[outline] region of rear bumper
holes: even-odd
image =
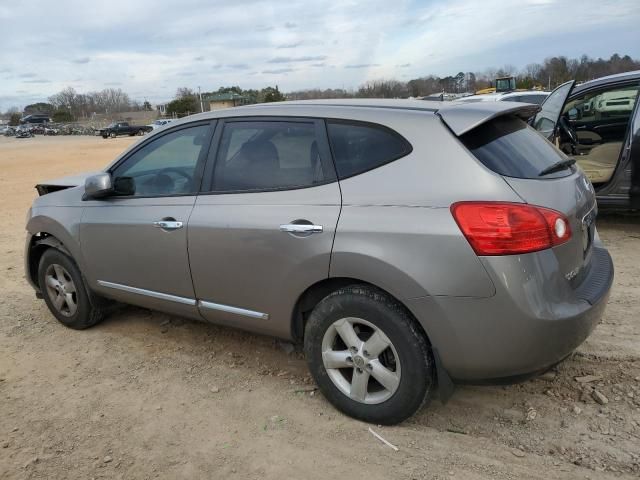
[[[562,360],[584,341],[600,321],[607,302],[614,274],[611,258],[604,248],[594,247],[590,268],[582,283],[574,289],[559,271],[556,258],[551,251],[513,257],[483,257],[483,262],[496,287],[496,295],[489,298],[427,297],[412,300],[409,306],[424,326],[440,355],[443,367],[454,381],[464,383],[500,382],[509,378],[516,380],[547,369]]]

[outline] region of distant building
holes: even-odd
[[[164,104],[157,104],[156,107],[157,112],[162,116],[167,115],[168,102]]]
[[[216,110],[244,105],[248,104],[249,102],[248,98],[244,96],[234,92],[228,92],[226,93],[219,93],[210,95],[205,97],[205,101],[209,103],[209,108],[211,111]]]

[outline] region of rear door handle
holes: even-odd
[[[183,227],[183,223],[179,221],[160,220],[162,221],[157,221],[153,222],[153,225],[164,230],[173,230],[180,229]]]
[[[323,233],[323,226],[319,225],[307,224],[284,224],[279,226],[280,231],[284,232],[302,234],[306,234]]]

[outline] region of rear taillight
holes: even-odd
[[[547,249],[564,243],[570,239],[571,232],[568,220],[562,213],[546,208],[524,204],[501,202],[460,202],[452,204],[451,211],[453,216],[466,238],[470,243],[476,254],[486,256],[521,254]]]

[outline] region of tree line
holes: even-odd
[[[562,56],[549,57],[541,63],[532,63],[519,70],[510,64],[499,68],[489,68],[482,72],[459,72],[455,75],[442,77],[429,75],[409,80],[405,82],[393,79],[382,79],[365,82],[356,89],[306,89],[283,94],[277,86],[260,89],[243,89],[238,86],[221,87],[216,91],[202,92],[203,99],[210,95],[224,93],[234,93],[242,96],[244,104],[291,100],[364,97],[393,98],[420,97],[436,93],[470,93],[493,86],[496,78],[506,76],[515,76],[517,88],[529,89],[534,88],[551,89],[571,79],[581,82],[612,74],[640,69],[640,61],[627,55],[621,56],[615,53],[609,59],[593,58],[583,54],[579,59]],[[121,89],[107,88],[100,91],[80,93],[70,86],[48,98],[48,102],[34,103],[25,107],[23,114],[42,113],[50,115],[54,121],[64,122],[89,117],[94,113],[117,113],[129,111],[152,110],[151,104],[146,101],[142,103],[131,99],[129,95]],[[180,116],[200,111],[200,100],[197,93],[185,86],[177,90],[175,97],[168,105],[168,113]],[[14,107],[5,113],[19,120],[20,110]]]
[[[640,61],[627,55],[623,56],[614,53],[609,59],[594,59],[584,55],[576,59],[561,56],[546,58],[543,63],[532,63],[519,70],[510,64],[499,68],[489,68],[482,72],[460,72],[455,75],[443,77],[429,75],[404,82],[393,79],[384,79],[368,81],[355,90],[333,89],[308,89],[288,93],[286,98],[299,100],[323,98],[350,98],[357,97],[396,98],[419,97],[437,93],[470,93],[494,86],[496,77],[515,76],[517,88],[530,89],[534,88],[551,89],[571,79],[581,82],[612,74],[635,70],[640,70]]]

